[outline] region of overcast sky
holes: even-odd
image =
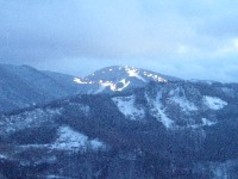
[[[188,79],[207,79],[223,81],[238,81],[238,1],[214,0],[94,0],[0,0],[0,63],[21,64],[27,64],[38,68],[83,76],[100,68],[112,65],[130,65],[152,70],[169,75],[172,75]]]

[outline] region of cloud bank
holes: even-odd
[[[228,2],[224,0],[198,0],[190,1],[180,0],[176,1],[154,0],[112,0],[69,0],[51,0],[41,1],[21,0],[23,1],[14,0],[10,1],[0,0],[0,62],[16,64],[29,64],[41,69],[54,70],[72,74],[85,75],[99,68],[110,65],[121,65],[126,64],[154,70],[163,73],[189,79],[193,78],[202,79],[209,79],[223,81],[237,81],[238,72],[238,20],[237,2]]]

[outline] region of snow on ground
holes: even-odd
[[[199,109],[193,104],[195,103],[192,103],[185,98],[185,97],[174,96],[170,98],[170,101],[175,103],[178,104],[183,111],[196,111]]]
[[[213,110],[219,110],[223,108],[227,105],[228,105],[228,103],[217,97],[208,96],[204,96],[203,99],[204,102],[207,107]]]
[[[190,128],[196,129],[201,128],[207,126],[208,127],[216,124],[217,123],[206,118],[202,118],[201,121],[203,123],[197,124],[188,125],[187,127]]]
[[[237,161],[228,160],[224,162],[214,162],[210,163],[210,166],[209,167],[212,172],[213,178],[216,179],[229,179],[234,178],[230,175],[229,175],[231,171],[229,171],[232,167],[233,169],[237,162]]]
[[[166,128],[170,128],[174,126],[174,121],[167,116],[165,112],[165,108],[164,110],[162,103],[161,102],[161,98],[162,94],[159,92],[157,95],[156,100],[152,100],[147,96],[146,95],[147,100],[151,105],[151,114],[155,117],[156,117],[158,121],[160,121]]]
[[[130,77],[135,77],[140,80],[144,82],[146,82],[146,81],[143,77],[139,75],[139,70],[135,68],[126,66],[125,69],[129,76]]]
[[[161,93],[157,94],[156,100],[154,104],[155,104],[155,107],[160,118],[160,120],[166,128],[171,128],[174,122],[174,121],[169,118],[165,113],[165,109],[164,111],[163,106],[161,102],[161,94],[159,94]]]
[[[106,81],[100,80],[99,83],[103,88],[104,86],[104,90],[107,86],[108,87],[110,88],[110,90],[115,91],[116,91],[116,84],[115,84],[111,81]]]
[[[225,94],[225,95],[229,96],[233,98],[236,96],[236,93],[234,89],[226,87],[223,87],[221,88],[222,90]]]
[[[140,71],[140,70],[135,68],[126,66],[125,69],[126,72],[128,73],[129,77],[135,77],[140,80],[144,82],[148,82],[146,81],[150,80],[158,82],[167,82],[167,80],[156,74],[153,74],[145,71],[141,72]],[[142,73],[141,75],[139,74]]]
[[[148,73],[145,71],[144,71],[143,75],[146,77],[158,82],[167,82],[167,80],[159,76],[159,75]]]
[[[117,89],[117,91],[121,91],[125,89],[127,86],[128,88],[128,86],[130,83],[130,81],[126,81],[126,79],[123,79],[119,82],[123,84],[123,86]]]
[[[130,81],[126,81],[126,79],[122,79],[122,80],[118,82],[122,84],[122,86],[118,88],[117,85],[118,84],[116,84],[111,81],[106,81],[100,80],[99,82],[99,86],[100,84],[101,88],[99,88],[98,92],[96,93],[101,92],[105,89],[107,88],[105,87],[109,87],[111,91],[121,91],[125,89],[130,83]]]
[[[160,82],[167,82],[167,80],[166,80],[161,77],[157,75],[153,75],[151,76],[153,80]]]
[[[118,106],[118,108],[120,111],[122,113],[128,118],[132,120],[139,120],[143,118],[145,114],[143,109],[141,109],[135,106],[135,97],[133,94],[132,96],[122,97],[116,97],[112,99],[114,103]]]
[[[106,149],[106,145],[98,139],[89,139],[89,137],[79,132],[72,129],[71,127],[67,126],[63,126],[58,129],[58,138],[54,141],[56,142],[45,144],[34,144],[20,145],[19,147],[23,149],[33,148],[37,148],[46,149],[63,151],[86,152],[87,150],[91,150],[95,151],[102,150]],[[1,159],[1,154],[0,157]]]
[[[179,107],[183,110],[181,111],[188,112],[193,111],[197,111],[198,109],[195,105],[194,103],[190,102],[187,98],[185,94],[184,89],[179,88],[177,87],[176,89],[172,90],[169,92],[169,97],[170,95],[169,101],[178,105],[179,105]]]
[[[6,159],[8,158],[4,155],[0,154],[0,159]]]
[[[71,128],[67,126],[62,126],[64,127],[59,128],[58,133],[58,137],[55,143],[51,144],[51,149],[62,150],[68,150],[81,151],[83,152],[87,150],[87,149],[91,149],[95,150],[104,149],[105,147],[105,146],[102,142],[97,139],[93,139],[91,140],[85,135],[76,131]]]
[[[18,130],[23,130],[21,129],[37,126],[41,123],[43,123],[47,121],[49,119],[53,117],[61,114],[62,109],[60,108],[58,108],[52,109],[48,108],[44,110],[39,108],[32,111],[28,111],[24,112],[19,115],[11,115],[13,116],[3,118],[3,119],[0,124],[0,129],[1,127],[0,134],[2,135],[9,134],[14,132]],[[48,121],[51,122],[53,121]]]
[[[44,177],[47,179],[71,179],[68,177],[66,177],[58,175],[49,175],[45,176],[41,176]]]
[[[88,84],[88,82],[87,81],[83,81],[83,80],[77,77],[75,77],[73,81],[76,83],[81,84]]]
[[[216,122],[211,121],[206,118],[202,118],[203,127],[204,126],[211,126],[217,123],[214,123]]]
[[[79,106],[80,110],[86,114],[88,114],[90,110],[90,107],[87,105],[80,105],[79,103]]]

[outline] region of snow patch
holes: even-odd
[[[71,179],[71,177],[62,176],[58,175],[52,175],[54,174],[50,175],[42,176],[42,178],[51,179]]]
[[[197,124],[188,125],[187,127],[195,129],[198,129],[203,127],[208,126],[208,127],[216,124],[216,122],[214,122],[206,118],[202,118],[201,121],[203,123]]]
[[[132,96],[122,97],[118,97],[112,98],[113,102],[118,106],[118,108],[120,111],[122,113],[128,118],[132,120],[139,120],[143,118],[145,114],[143,109],[141,109],[135,106],[135,97],[133,94]]]
[[[125,89],[127,86],[128,88],[128,86],[130,83],[130,81],[125,81],[127,80],[123,79],[119,82],[123,84],[123,86],[122,87],[117,89],[117,91],[121,91]]]
[[[139,70],[135,68],[126,66],[125,69],[129,76],[130,77],[134,77],[144,82],[146,82],[146,80],[142,77],[139,75]]]
[[[74,130],[67,126],[63,126],[65,127],[61,127],[58,131],[58,138],[55,142],[55,143],[51,145],[51,149],[62,150],[68,150],[81,151],[85,151],[89,148],[90,149],[97,150],[105,148],[105,145],[97,139],[89,140],[89,138],[85,135]]]
[[[111,81],[106,81],[100,80],[99,83],[103,88],[101,88],[101,90],[105,89],[107,87],[111,88],[110,89],[110,90],[115,91],[116,91],[116,84],[115,84]]]
[[[208,96],[204,96],[203,99],[204,102],[207,107],[213,110],[219,110],[223,108],[227,105],[228,105],[228,103],[217,97]]]
[[[184,91],[185,90],[178,87],[176,89],[172,90],[169,91],[169,97],[170,95],[169,102],[171,102],[176,104],[183,110],[181,111],[188,112],[193,111],[197,111],[198,109],[195,104],[191,102],[188,100]]]
[[[79,105],[80,110],[86,114],[88,114],[90,111],[90,107],[86,105]]]
[[[108,87],[109,87],[111,91],[121,91],[125,89],[130,83],[130,81],[126,81],[125,79],[121,79],[123,80],[119,81],[120,84],[121,82],[123,86],[119,88],[117,88],[117,84],[116,84],[111,81],[105,81],[101,80],[99,81],[99,85],[101,86],[97,92],[98,94],[98,92],[102,92],[104,90]]]
[[[235,97],[235,93],[236,94],[234,89],[226,87],[222,87],[224,88],[221,88],[224,93],[229,96],[234,97]]]
[[[101,148],[105,148],[104,144],[100,141],[97,139],[93,139],[95,140],[91,140],[90,143],[90,147],[95,150],[97,150]]]
[[[206,118],[202,118],[203,127],[204,126],[211,126],[217,123],[214,123],[216,122],[211,121]]]
[[[4,155],[0,154],[0,160],[2,159],[6,159],[8,158]]]
[[[106,145],[98,139],[94,139],[90,140],[89,137],[79,132],[78,132],[67,126],[63,126],[58,129],[58,137],[54,143],[44,144],[33,144],[21,145],[20,147],[24,149],[35,148],[46,149],[63,151],[86,152],[87,150],[91,150],[95,151],[102,150],[106,149]]]
[[[147,96],[146,96],[148,101],[149,101],[152,106],[151,109],[151,114],[159,121],[168,129],[173,127],[174,125],[174,121],[167,116],[164,109],[162,104],[161,101],[162,94],[160,93],[158,93],[155,101],[153,100],[149,100],[151,99]]]
[[[232,164],[237,162],[237,161],[235,162],[228,160],[226,162],[220,163],[216,162],[215,164],[215,162],[210,164],[210,166],[213,176],[212,178],[215,179],[229,179],[234,177],[230,176],[230,172],[229,169],[233,168],[235,164]]]
[[[8,117],[3,117],[1,123],[0,121],[0,126],[1,130],[0,131],[0,135],[4,135],[13,133],[19,130],[22,130],[26,128],[31,128],[37,126],[38,126],[42,123],[48,122],[49,124],[53,122],[52,121],[48,119],[51,119],[59,115],[61,115],[62,109],[63,108],[48,108],[44,109],[38,108],[32,111],[27,111],[20,114],[14,115],[12,115]]]
[[[87,82],[82,80],[79,78],[75,77],[74,79],[74,83],[75,82],[79,84],[87,84]]]
[[[166,80],[161,77],[157,75],[152,75],[151,77],[154,81],[163,82],[167,82],[167,80]]]
[[[94,82],[88,81],[84,81],[84,80],[77,77],[75,77],[73,81],[76,83],[81,84],[92,84]]]
[[[148,73],[145,71],[144,71],[143,75],[148,78],[152,79],[153,81],[160,82],[167,82],[167,80],[158,75],[154,74]]]
[[[182,97],[174,96],[170,98],[170,101],[175,103],[178,104],[183,111],[196,111],[199,109],[194,105],[195,104],[190,102],[184,97]]]

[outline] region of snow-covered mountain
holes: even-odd
[[[53,100],[60,99],[60,98],[76,94],[86,94],[109,93],[119,92],[134,89],[139,87],[143,87],[150,82],[162,83],[166,83],[169,81],[175,81],[179,79],[170,77],[146,70],[125,66],[115,66],[102,69],[95,72],[94,73],[83,78],[47,71],[40,71],[29,66],[23,65],[24,66],[19,66],[0,64],[0,112],[6,112],[32,106],[38,104],[45,104]]]
[[[0,145],[5,147],[0,149],[0,175],[8,177],[17,176],[23,177],[62,178],[161,178],[180,178],[184,179],[199,178],[237,178],[238,156],[238,134],[237,130],[238,124],[238,84],[224,84],[216,82],[210,83],[198,81],[187,81],[170,79],[164,77],[162,81],[155,80],[127,90],[94,94],[81,94],[52,102],[47,105],[33,107],[22,111],[5,114],[0,117]],[[138,80],[144,82],[140,77],[135,79],[125,74],[122,78],[133,81]],[[103,79],[101,75],[99,79],[87,77],[87,80],[95,81]],[[14,169],[14,173],[9,172],[9,166]],[[105,80],[113,80],[105,76]]]
[[[16,109],[28,107],[37,104],[45,104],[53,100],[68,96],[77,93],[79,87],[73,81],[73,77],[68,75],[59,74],[50,72],[45,72],[37,70],[29,66],[19,66],[0,64],[0,112],[7,111],[16,110]]]
[[[126,66],[110,66],[112,67],[107,67],[99,70],[83,78],[77,77],[73,80],[77,83],[85,87],[89,93],[112,92],[118,92],[145,86],[147,84],[151,82],[161,83],[165,83],[169,81],[175,81],[179,80],[178,78],[162,75],[158,73],[147,70]]]

